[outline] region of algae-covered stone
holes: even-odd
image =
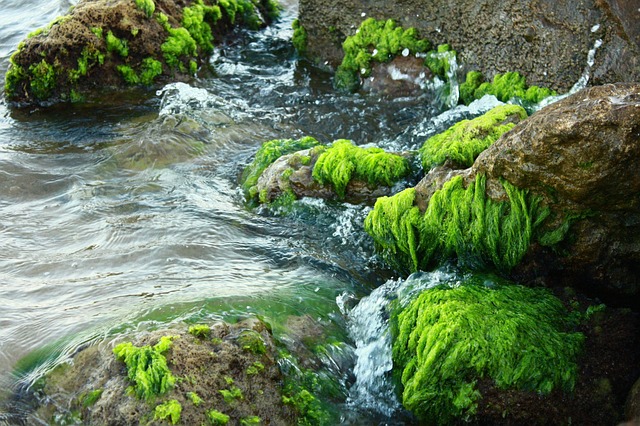
[[[416,205],[416,188],[409,188],[391,197],[380,197],[364,222],[365,231],[371,235],[376,245],[386,260],[401,271],[406,272],[425,270],[452,259],[457,259],[459,264],[475,268],[493,268],[507,273],[518,264],[527,252],[541,223],[548,215],[548,211],[540,206],[539,199],[528,195],[527,191],[516,188],[506,180],[501,182],[506,200],[493,200],[486,194],[486,177],[479,175],[465,186],[463,176],[454,176],[432,194],[424,211]]]
[[[252,1],[248,0],[191,0],[183,2],[146,0],[80,1],[68,14],[53,21],[48,27],[33,33],[20,43],[16,51],[11,57],[5,80],[5,96],[9,101],[18,105],[29,104],[49,104],[61,101],[77,101],[98,90],[136,85],[152,86],[158,83],[191,78],[213,49],[214,40],[219,41],[235,27],[242,26],[256,29],[272,21],[279,7],[271,0]]]
[[[55,419],[67,418],[73,413],[75,424],[104,425],[141,424],[152,420],[173,424],[227,424],[239,424],[244,420],[258,417],[266,424],[296,424],[298,414],[282,400],[282,384],[284,378],[277,363],[278,353],[273,337],[265,324],[258,320],[252,319],[233,324],[221,323],[207,324],[211,330],[205,339],[188,333],[187,327],[153,332],[116,345],[113,351],[102,345],[92,345],[75,355],[73,365],[66,363],[43,378],[40,390],[38,417],[53,424]],[[262,343],[257,351],[247,350],[237,338],[244,333],[250,334]],[[161,386],[170,381],[172,386]],[[246,374],[255,370],[256,374]]]
[[[249,199],[257,197],[260,203],[270,203],[285,198],[292,201],[304,197],[341,200],[351,202],[361,202],[372,203],[378,197],[389,193],[391,187],[410,173],[409,160],[402,155],[386,152],[378,147],[362,148],[347,140],[337,140],[329,146],[323,146],[315,139],[307,137],[297,141],[289,140],[279,140],[269,141],[263,144],[252,163],[244,170],[242,183]],[[303,146],[313,146],[313,148],[297,150],[295,149]]]
[[[335,80],[336,87],[350,91],[356,91],[360,85],[360,76],[365,77],[369,76],[372,62],[388,62],[394,57],[401,54],[406,55],[426,52],[430,46],[429,41],[420,38],[415,28],[404,29],[391,19],[378,21],[370,17],[362,22],[356,34],[347,37],[343,44],[344,56],[341,64],[336,71]]]
[[[402,383],[402,404],[416,415],[422,424],[444,424],[473,419],[483,396],[478,386],[481,381],[499,389],[518,389],[546,396],[556,388],[568,393],[573,390],[578,372],[577,362],[584,339],[583,334],[572,331],[576,325],[560,300],[544,289],[534,289],[513,285],[483,285],[482,280],[472,280],[455,287],[442,286],[424,291],[405,307],[397,306],[393,316],[393,351],[394,367]]]

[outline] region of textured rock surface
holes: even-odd
[[[570,88],[581,76],[587,64],[588,53],[598,39],[604,43],[597,51],[594,67],[591,71],[591,81],[596,84],[640,81],[640,11],[636,0],[585,0],[569,2],[559,2],[551,0],[501,0],[497,1],[485,0],[430,1],[410,0],[387,2],[381,0],[344,2],[333,0],[300,0],[300,22],[307,31],[309,40],[308,55],[321,63],[337,66],[342,58],[341,44],[345,37],[354,33],[361,22],[366,18],[393,19],[405,28],[414,27],[434,44],[448,43],[457,50],[463,63],[469,68],[481,71],[490,79],[497,73],[520,71],[527,79],[528,84],[551,88],[563,92]]]
[[[515,274],[523,280],[549,279],[551,283],[575,286],[590,294],[627,305],[637,305],[640,291],[640,84],[620,84],[588,88],[541,110],[505,134],[493,145],[481,154],[470,169],[454,171],[443,167],[432,170],[418,186],[418,205],[424,208],[430,194],[453,176],[461,174],[468,183],[478,174],[487,175],[487,194],[497,200],[504,196],[498,179],[503,178],[515,185],[541,197],[552,212],[546,226],[549,230],[569,224],[566,239],[550,248],[534,244]]]

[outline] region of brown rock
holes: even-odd
[[[640,84],[617,84],[589,88],[542,109],[509,131],[479,156],[471,168],[463,171],[452,171],[445,168],[435,169],[416,187],[423,207],[434,191],[455,174],[462,174],[468,183],[479,174],[487,175],[487,195],[496,200],[503,196],[499,179],[503,178],[520,188],[541,197],[552,213],[545,223],[546,231],[569,223],[569,230],[564,240],[550,248],[533,243],[528,254],[512,274],[520,281],[543,282],[580,287],[585,293],[628,306],[638,306],[640,289]]]

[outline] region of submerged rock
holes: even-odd
[[[396,19],[403,28],[416,28],[420,35],[435,44],[449,43],[459,53],[461,61],[470,69],[481,70],[490,80],[496,74],[519,70],[530,84],[565,92],[582,76],[588,63],[590,50],[601,40],[590,75],[593,84],[640,81],[640,41],[637,23],[640,19],[637,2],[613,0],[602,1],[590,0],[579,3],[538,0],[519,1],[511,0],[490,1],[486,0],[429,1],[413,0],[400,2],[372,1],[366,3],[356,2],[301,0],[299,24],[306,31],[307,39],[314,41],[306,46],[306,53],[318,62],[338,67],[343,59],[342,44],[346,37],[353,35],[364,20],[371,17],[379,20]]]
[[[135,345],[128,342],[119,345],[112,349],[111,345],[93,345],[79,352],[73,359],[73,363],[60,366],[43,379],[37,392],[39,402],[38,417],[44,421],[60,424],[116,425],[142,424],[154,420],[183,424],[246,424],[258,424],[295,424],[297,415],[292,406],[283,404],[282,383],[284,378],[277,363],[277,350],[272,337],[265,324],[257,320],[247,320],[236,324],[218,323],[208,326],[191,327],[188,333],[182,330],[167,330],[150,333],[136,340]],[[163,374],[161,365],[166,362],[167,371]]]
[[[109,88],[120,88],[133,85],[152,86],[160,82],[185,80],[193,76],[213,50],[213,43],[219,41],[237,25],[256,29],[270,22],[277,14],[277,6],[273,0],[253,2],[249,0],[211,1],[137,0],[97,1],[82,1],[66,15],[56,19],[47,27],[33,32],[21,43],[11,58],[5,81],[5,97],[14,104],[49,104],[61,101],[77,102],[93,92]]]

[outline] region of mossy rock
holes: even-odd
[[[459,264],[476,269],[491,268],[507,273],[521,261],[535,238],[542,222],[548,217],[549,211],[541,206],[539,198],[528,194],[526,190],[518,189],[504,179],[501,184],[505,200],[494,200],[487,195],[486,176],[478,175],[466,184],[462,174],[451,178],[432,194],[424,212],[416,205],[416,188],[409,188],[391,197],[380,197],[364,222],[365,231],[372,236],[377,247],[387,262],[402,272],[426,270],[455,258]]]
[[[541,395],[549,395],[554,389],[570,393],[574,388],[578,372],[577,360],[583,345],[584,335],[573,330],[578,325],[561,302],[546,289],[535,289],[498,282],[481,277],[475,277],[453,287],[443,286],[425,290],[405,307],[397,305],[392,315],[393,331],[393,355],[395,370],[402,383],[402,404],[418,417],[421,424],[445,424],[473,419],[482,396],[478,385],[481,381],[499,389],[517,389]]]
[[[72,418],[78,424],[94,425],[145,424],[153,420],[166,424],[208,424],[212,418],[222,421],[225,417],[230,424],[239,424],[260,418],[263,423],[280,424],[296,424],[299,415],[291,405],[283,402],[282,385],[284,378],[277,363],[279,354],[272,336],[265,324],[256,319],[249,319],[236,324],[220,323],[207,324],[211,331],[205,336],[195,336],[189,333],[186,326],[176,329],[157,331],[120,343],[112,350],[106,345],[92,345],[75,355],[72,364],[64,364],[44,377],[38,392],[43,397],[39,399],[38,418],[55,423],[53,419]],[[247,350],[245,342],[237,338],[245,332],[261,343],[258,350]]]
[[[61,101],[77,102],[95,94],[98,89],[122,88],[134,85],[153,86],[171,81],[190,79],[213,52],[214,41],[220,41],[234,28],[240,26],[257,29],[271,22],[277,15],[279,9],[273,0],[262,0],[254,2],[250,0],[190,0],[185,2],[165,1],[158,8],[153,0],[124,0],[112,1],[100,0],[96,1],[82,1],[65,16],[57,18],[47,27],[32,33],[18,45],[10,60],[10,65],[5,78],[5,96],[13,105],[50,104]]]
[[[348,140],[338,140],[327,146],[319,145],[318,141],[309,137],[296,140],[275,140],[264,143],[256,155],[254,160],[245,170],[241,181],[249,202],[256,201],[266,204],[290,204],[297,199],[307,197],[353,202],[373,203],[377,197],[388,194],[393,185],[410,175],[411,170],[409,160],[403,155],[386,152],[382,149],[373,147],[363,148]],[[303,146],[313,146],[313,148],[295,150]]]
[[[550,96],[558,95],[555,91],[547,88],[535,86],[527,86],[525,77],[517,72],[510,72],[495,75],[492,82],[485,82],[481,72],[475,71],[471,71],[467,73],[465,82],[460,85],[460,101],[467,105],[474,100],[479,99],[488,94],[493,95],[502,102],[506,102],[514,98],[518,98],[528,103],[535,104]]]
[[[337,88],[349,91],[356,91],[360,86],[360,77],[367,77],[371,71],[371,63],[375,61],[384,63],[390,61],[394,56],[402,54],[407,55],[427,52],[431,46],[428,40],[420,38],[415,28],[404,29],[392,20],[376,20],[371,17],[362,22],[355,34],[346,38],[343,44],[344,56],[342,62],[336,71],[334,84]]]

